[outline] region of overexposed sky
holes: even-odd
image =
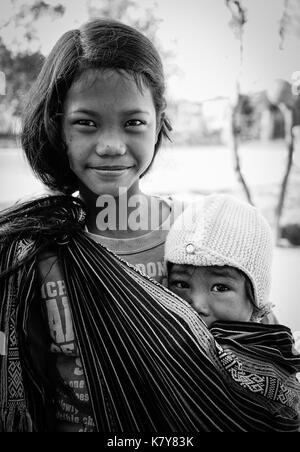
[[[140,9],[155,4],[155,15],[162,19],[158,31],[158,36],[165,48],[170,48],[175,52],[174,62],[178,68],[176,75],[171,76],[168,83],[170,96],[198,101],[218,96],[230,96],[234,89],[237,77],[240,76],[241,86],[245,92],[263,89],[276,78],[284,78],[290,81],[292,73],[300,70],[300,39],[287,39],[283,50],[279,49],[280,40],[278,31],[284,0],[245,0],[241,2],[247,9],[248,22],[245,26],[244,43],[245,48],[243,69],[240,74],[239,61],[239,43],[229,26],[230,14],[226,7],[224,0],[155,0],[137,0]],[[43,53],[47,53],[61,34],[69,28],[76,27],[87,19],[85,0],[46,0],[52,4],[63,3],[66,7],[66,12],[63,18],[53,22],[47,17],[43,18],[37,26],[38,33],[41,40]],[[0,24],[11,11],[15,0],[1,0],[0,9]],[[13,40],[15,35],[14,25],[0,32],[4,39]]]
[[[175,80],[172,86],[172,91],[176,96],[176,90],[189,99],[204,99],[219,95],[230,95],[235,86],[235,82],[240,72],[240,63],[239,43],[228,24],[231,17],[224,0],[161,0],[157,2],[160,6],[159,10],[163,20],[160,33],[166,39],[172,38],[177,40],[177,63],[183,73],[181,79]],[[280,19],[282,15],[284,0],[245,0],[241,3],[246,7],[248,20],[244,29],[244,57],[243,68],[240,78],[242,89],[246,91],[264,89],[275,78],[284,78],[290,81],[292,73],[300,68],[300,39],[287,39],[283,50],[279,49],[280,39],[278,31]]]

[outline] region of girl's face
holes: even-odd
[[[98,71],[94,70],[88,70],[71,87],[64,102],[63,119],[63,132],[66,143],[70,167],[78,178],[81,193],[93,195],[109,194],[115,197],[119,195],[120,188],[127,191],[131,194],[139,194],[139,179],[151,163],[157,138],[156,115],[152,94],[149,88],[145,86],[140,91],[133,78],[126,74],[121,74],[113,70]]]
[[[173,264],[168,279],[168,285],[171,290],[191,304],[200,315],[209,328],[214,321],[220,320],[223,321],[250,321],[253,309],[253,305],[246,295],[245,278],[239,271],[231,267],[223,267],[217,266],[205,267],[201,267]]]

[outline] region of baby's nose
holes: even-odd
[[[208,298],[205,293],[201,293],[197,292],[199,293],[193,293],[192,296],[192,304],[195,310],[200,314],[204,316],[208,316],[210,313],[209,301]]]

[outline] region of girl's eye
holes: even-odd
[[[216,284],[212,287],[212,291],[215,292],[226,292],[230,290],[231,289],[227,286],[223,284]]]
[[[125,125],[125,127],[135,127],[145,125],[145,122],[142,121],[137,119],[131,119],[133,120],[128,120]]]
[[[80,119],[82,120],[78,120],[75,122],[75,126],[76,125],[87,127],[96,127],[96,125],[94,121],[87,119]]]

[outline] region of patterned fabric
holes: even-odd
[[[17,301],[18,275],[13,275],[10,281],[1,281],[1,293],[4,289],[7,305],[1,297],[1,322],[0,326],[8,349],[3,351],[4,355],[0,357],[1,361],[0,378],[1,383],[0,390],[1,409],[0,422],[0,430],[10,431],[15,430],[32,430],[31,419],[25,403],[25,394],[23,382],[17,331],[16,322],[17,324],[17,313],[16,315]],[[16,265],[19,247],[19,242],[11,249],[7,259],[4,260],[4,269],[9,265],[9,257]],[[16,418],[12,419],[12,410],[17,412]],[[1,255],[2,259],[1,263],[3,266],[3,258],[6,257]]]
[[[68,196],[42,199],[8,214],[0,223],[0,239],[2,243],[0,255],[1,292],[0,329],[6,333],[12,312],[11,287],[16,287],[16,280],[6,276],[11,274],[18,278],[16,304],[16,322],[14,326],[18,344],[14,372],[6,371],[13,361],[10,354],[1,357],[0,429],[16,431],[51,430],[47,415],[55,401],[51,399],[51,388],[47,386],[47,377],[39,374],[26,346],[28,318],[30,307],[37,294],[37,257],[43,249],[56,244],[58,256],[62,265],[70,301],[74,327],[92,406],[93,416],[98,431],[140,432],[253,431],[297,431],[299,427],[299,386],[295,386],[295,369],[300,370],[300,359],[272,362],[268,360],[268,350],[261,355],[257,346],[256,354],[250,352],[254,373],[263,376],[266,369],[274,367],[274,377],[294,395],[294,403],[278,398],[271,400],[242,386],[225,367],[219,350],[225,346],[210,333],[195,311],[185,302],[157,283],[144,276],[91,239],[83,232],[84,216],[80,203]],[[14,273],[7,270],[15,263],[16,243],[24,239],[31,239],[34,245]],[[20,215],[24,218],[24,214],[28,216],[28,228],[8,233],[7,223],[16,224]],[[12,347],[14,335],[9,335],[8,351]],[[8,384],[11,377],[17,381],[15,388]],[[240,350],[233,348],[232,352],[240,359]],[[1,227],[4,223],[6,232],[1,236]],[[20,401],[15,397],[21,387]],[[244,355],[241,351],[241,362],[244,366]],[[247,347],[243,345],[245,356]]]
[[[294,407],[297,402],[295,395],[298,386],[298,382],[296,378],[286,386],[285,381],[285,373],[282,369],[286,370],[295,375],[297,371],[299,356],[298,352],[291,345],[293,342],[292,332],[288,328],[281,325],[271,325],[255,324],[255,329],[251,323],[237,322],[215,322],[212,327],[211,331],[217,341],[217,347],[220,360],[224,368],[235,382],[245,389],[257,395],[261,395],[272,401],[277,402],[287,407]],[[256,364],[257,360],[264,358],[264,363],[258,367]]]

